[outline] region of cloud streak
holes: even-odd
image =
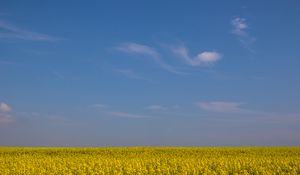
[[[177,70],[172,66],[164,62],[159,52],[154,48],[149,46],[136,43],[128,42],[130,43],[123,43],[116,47],[117,49],[118,50],[129,54],[140,55],[146,56],[150,58],[161,68],[165,70],[174,74],[184,74],[184,73]]]
[[[144,77],[141,76],[136,73],[132,70],[128,69],[124,70],[117,70],[117,72],[125,76],[130,79],[143,80],[144,80]]]
[[[174,48],[172,49],[173,53],[183,60],[185,63],[191,66],[195,66],[210,65],[215,63],[221,59],[222,57],[223,56],[219,53],[215,51],[206,51],[198,54],[194,57],[190,57],[188,51],[189,50],[185,47],[181,46],[181,47]]]
[[[164,111],[168,110],[168,108],[164,106],[160,105],[151,105],[147,107],[148,110],[157,111]]]
[[[0,59],[0,65],[12,65],[17,64],[15,62],[7,61],[1,61]]]
[[[231,102],[218,101],[215,101],[211,102],[200,102],[196,103],[196,106],[203,110],[209,111],[212,112],[229,113],[236,113],[245,112],[247,111],[240,106],[242,105],[241,103]]]
[[[15,121],[15,119],[10,116],[10,115],[2,113],[0,113],[0,124],[3,123],[11,123]]]
[[[154,57],[159,57],[160,55],[155,49],[146,45],[145,45],[134,43],[128,42],[130,43],[124,43],[118,46],[117,49],[121,51],[126,52],[130,54],[139,54]]]
[[[37,123],[36,122],[38,121],[43,122],[47,122],[48,124],[61,125],[65,126],[69,125],[73,125],[74,123],[71,119],[64,116],[52,114],[47,113],[31,112],[22,112],[18,114],[20,118],[20,116],[25,120],[33,122]]]
[[[108,115],[116,117],[129,118],[136,119],[149,118],[149,116],[141,115],[133,114],[125,112],[111,111],[107,112]]]
[[[90,108],[101,109],[106,109],[110,108],[110,106],[105,104],[93,104],[89,106]]]
[[[52,42],[57,41],[62,39],[55,37],[45,34],[34,32],[19,28],[5,21],[1,20],[0,21],[0,39],[18,39],[22,40],[41,41],[45,41]]]
[[[137,119],[150,118],[150,116],[148,116],[140,114],[136,114],[120,111],[112,109],[112,107],[105,104],[94,104],[87,106],[90,108],[99,109],[100,114],[104,115],[105,116],[117,117],[122,118]]]

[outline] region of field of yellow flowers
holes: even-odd
[[[66,174],[70,175],[73,174],[79,175],[84,174],[132,174],[136,175],[151,174],[155,175],[180,174],[205,174],[209,175],[218,174],[287,174],[300,174],[300,147],[239,147],[217,148],[171,147],[139,147],[117,148],[32,148],[10,147],[2,147],[0,150],[0,175],[18,175],[22,174],[27,175],[37,175]]]

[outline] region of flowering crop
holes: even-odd
[[[148,174],[158,175],[177,174],[205,174],[209,175],[218,174],[250,174],[254,175],[263,174],[300,174],[300,147],[263,147],[207,148],[185,147],[140,147],[118,148],[22,148],[4,147],[0,149],[0,175],[14,175],[23,174],[29,175],[74,174],[78,175],[85,174],[135,174],[139,175]]]

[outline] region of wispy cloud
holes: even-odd
[[[117,72],[125,76],[130,79],[143,80],[144,80],[144,77],[143,77],[139,75],[135,72],[133,70],[127,69],[125,70],[117,70]]]
[[[232,113],[244,112],[248,111],[241,107],[242,103],[230,102],[218,101],[215,101],[211,102],[200,102],[196,103],[196,106],[203,110],[204,110],[212,112]]]
[[[149,118],[149,116],[135,114],[124,112],[112,111],[108,111],[110,112],[106,112],[108,113],[106,114],[116,117],[131,118],[136,119]]]
[[[242,106],[244,103],[231,102],[227,101],[212,101],[210,102],[200,102],[196,103],[196,105],[199,109],[211,112],[223,114],[220,116],[211,117],[211,116],[203,118],[203,119],[208,120],[220,121],[237,122],[249,122],[256,123],[256,122],[269,124],[273,124],[277,123],[282,125],[283,124],[288,124],[288,125],[293,123],[295,124],[300,123],[300,114],[298,113],[284,113],[253,110],[245,108]],[[226,115],[226,114],[230,114],[231,115]]]
[[[11,116],[7,114],[3,113],[0,113],[0,124],[3,123],[11,123],[15,121],[15,119]]]
[[[0,12],[0,16],[10,16],[10,13],[4,12]]]
[[[55,52],[45,50],[41,50],[33,49],[24,48],[23,50],[22,48],[22,51],[28,54],[28,53],[31,54],[41,56],[55,55]]]
[[[168,108],[164,106],[160,105],[151,105],[147,107],[148,110],[157,111],[166,111]]]
[[[93,104],[88,106],[91,108],[102,109],[106,109],[110,108],[110,106],[105,104]]]
[[[10,123],[15,121],[15,119],[8,113],[11,112],[12,108],[12,107],[7,104],[3,102],[1,102],[0,105],[0,123]]]
[[[69,125],[73,125],[74,123],[74,122],[70,120],[70,118],[60,115],[46,113],[34,112],[20,112],[19,114],[18,112],[18,117],[21,117],[26,120],[31,121],[35,121],[33,122],[40,121],[45,122],[56,125],[65,125],[63,126]]]
[[[129,54],[142,55],[147,56],[152,59],[153,59],[153,61],[163,69],[172,73],[177,74],[184,74],[184,73],[177,70],[172,66],[164,62],[159,52],[154,48],[149,46],[136,43],[128,42],[130,43],[123,43],[116,47],[117,50],[128,53]]]
[[[222,58],[222,55],[219,53],[215,51],[205,51],[201,53],[194,57],[190,57],[187,48],[183,46],[179,47],[177,47],[172,49],[173,53],[183,60],[185,63],[191,66],[192,66],[210,65],[215,63],[218,61]]]
[[[249,48],[249,45],[255,42],[256,39],[249,34],[248,31],[249,26],[246,19],[245,18],[237,17],[231,20],[232,29],[232,33],[237,36],[237,37],[241,43],[245,46]]]
[[[17,64],[15,62],[7,61],[1,61],[0,59],[0,65],[12,65]]]
[[[233,30],[232,32],[237,35],[242,36],[248,35],[247,34],[247,32],[246,31],[248,27],[248,23],[247,25],[246,20],[247,19],[238,17],[234,19],[231,21],[232,27],[233,25]]]
[[[125,112],[114,109],[110,106],[105,104],[93,104],[88,106],[91,108],[99,109],[99,113],[105,116],[110,116],[114,117],[127,118],[135,119],[152,118],[149,116],[147,116],[143,114],[137,114]]]
[[[1,20],[0,21],[0,39],[19,39],[23,40],[40,41],[47,41],[51,42],[61,40],[60,38],[55,37],[45,34],[29,31],[15,26],[5,21]]]
[[[117,48],[118,50],[132,54],[140,54],[153,57],[160,57],[160,55],[156,50],[156,49],[149,46],[136,43],[132,43],[130,42],[128,43],[124,43],[120,44]]]

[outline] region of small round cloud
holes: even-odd
[[[221,55],[219,53],[215,52],[211,52],[205,51],[207,52],[203,52],[197,55],[197,58],[200,62],[205,63],[213,63],[219,60],[220,58],[221,60]]]

